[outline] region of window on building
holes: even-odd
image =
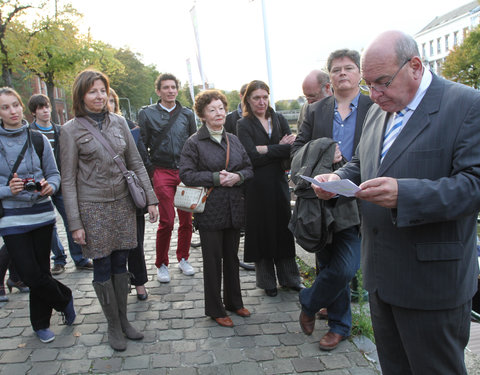
[[[441,52],[441,38],[437,38],[437,54],[440,54]]]
[[[433,45],[433,41],[432,39],[429,43],[430,51],[430,56],[433,56],[434,52]]]
[[[445,35],[445,52],[448,52],[449,48],[449,35]]]
[[[426,55],[426,44],[424,43],[422,43],[422,57],[423,59]]]

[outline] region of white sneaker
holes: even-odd
[[[158,281],[162,283],[167,283],[171,281],[168,269],[163,263],[160,268],[157,268],[157,277]]]
[[[191,276],[195,274],[195,270],[194,269],[188,262],[188,261],[183,258],[182,258],[178,265],[178,267],[183,273],[183,274],[187,276]]]

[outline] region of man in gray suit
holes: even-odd
[[[362,58],[362,74],[375,104],[369,110],[356,154],[351,161],[333,174],[316,176],[318,181],[329,181],[347,178],[360,184],[361,191],[355,195],[361,199],[362,223],[362,264],[365,286],[369,293],[372,320],[380,362],[384,374],[465,374],[464,350],[469,338],[471,299],[477,288],[478,264],[476,260],[476,220],[480,205],[480,93],[465,86],[447,81],[434,75],[423,66],[415,40],[397,30],[382,33],[367,49]],[[333,195],[315,187],[318,198],[329,199]]]

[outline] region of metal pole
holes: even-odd
[[[270,55],[270,51],[268,31],[268,27],[266,11],[265,0],[261,0],[262,6],[263,21],[264,31],[264,37],[265,51],[267,67],[268,78],[270,90],[270,105],[275,111],[275,105],[274,92],[272,76],[271,69]]]

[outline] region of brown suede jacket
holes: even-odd
[[[61,182],[62,192],[70,229],[72,231],[83,229],[78,207],[78,202],[110,202],[126,197],[129,193],[125,178],[116,163],[105,148],[77,119],[73,118],[64,125],[60,136],[62,177]],[[151,185],[149,178],[126,121],[123,117],[108,112],[103,122],[101,132],[110,144],[113,149],[123,160],[127,169],[135,172],[146,193],[147,205],[157,204],[158,201]],[[98,126],[91,118],[85,117],[92,125]]]

